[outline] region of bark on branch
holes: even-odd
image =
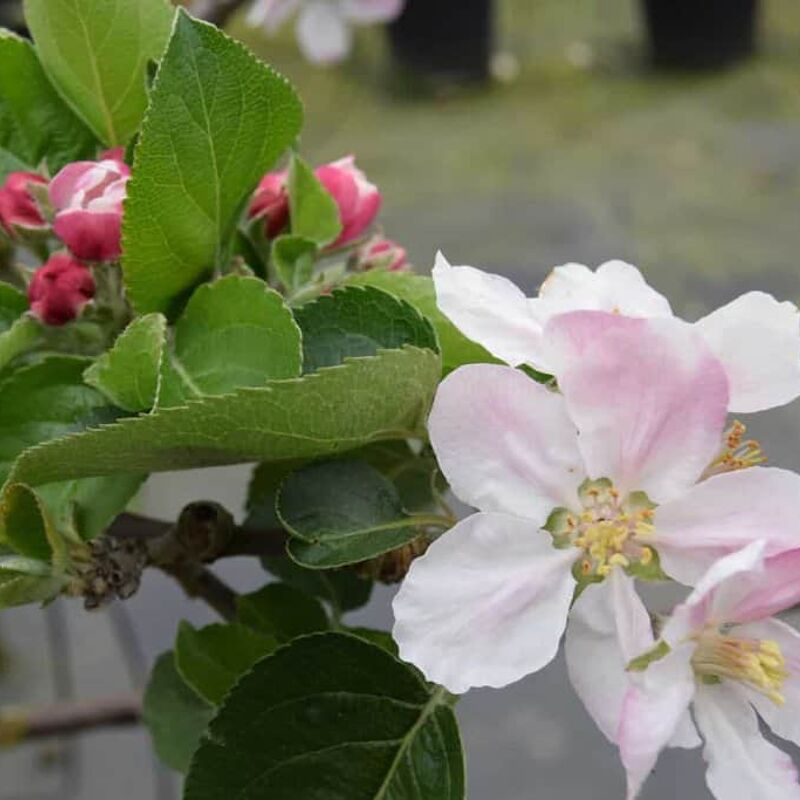
[[[141,717],[141,700],[137,695],[128,694],[85,701],[63,702],[36,709],[0,710],[0,747],[11,747],[26,741],[84,732],[100,728],[127,726],[140,723]]]

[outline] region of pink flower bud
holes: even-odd
[[[370,226],[380,210],[382,199],[377,187],[369,182],[364,173],[355,166],[355,159],[352,155],[318,168],[314,173],[334,199],[338,207],[342,228],[340,235],[331,246],[340,246],[356,239]]]
[[[259,184],[254,194],[248,214],[251,218],[260,217],[265,220],[267,236],[274,239],[285,227],[289,218],[289,201],[286,186],[288,174],[286,170],[267,173]]]
[[[93,298],[95,291],[94,280],[89,268],[62,251],[51,256],[47,263],[36,271],[28,288],[28,297],[32,313],[46,324],[56,326],[65,324],[77,316],[85,304]]]
[[[381,269],[392,271],[403,271],[409,268],[406,250],[394,241],[381,237],[376,237],[368,242],[359,252],[358,268],[362,270]]]
[[[122,213],[122,206],[130,173],[129,167],[120,160],[112,158],[99,161],[75,162],[64,167],[51,181],[49,189],[50,200],[56,211],[54,231],[77,257],[91,261],[109,261],[119,257]]]
[[[29,191],[29,183],[46,184],[47,182],[42,176],[31,172],[14,172],[9,174],[5,182],[0,188],[0,224],[10,236],[15,237],[18,228],[33,228],[40,229],[47,226],[41,214],[34,198]]]

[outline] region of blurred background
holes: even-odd
[[[419,271],[427,271],[438,248],[455,264],[468,264],[507,275],[533,294],[551,267],[571,260],[595,265],[614,257],[639,265],[650,283],[669,296],[675,310],[691,320],[754,287],[800,301],[800,11],[797,0],[495,0],[410,0],[404,16],[391,25],[358,28],[347,60],[323,69],[300,51],[291,21],[273,35],[247,21],[247,3],[229,18],[226,28],[296,83],[308,111],[301,150],[311,162],[329,161],[350,152],[383,192],[385,233],[405,246]],[[505,691],[473,691],[457,706],[468,756],[470,799],[537,800],[622,797],[623,775],[612,749],[596,730],[567,684],[562,659]],[[170,646],[178,618],[207,621],[210,616],[159,575],[150,575],[136,598],[90,616],[75,604],[57,603],[44,615],[34,609],[7,611],[0,618],[0,703],[35,704],[59,696],[101,696],[142,684],[154,656]],[[0,754],[0,800],[100,800],[168,800],[179,797],[177,780],[154,766],[145,733],[125,731],[87,735],[78,742],[38,744]],[[249,469],[239,468],[160,476],[147,484],[137,507],[148,514],[173,520],[185,503],[204,497],[240,512]],[[665,756],[643,794],[644,800],[707,799],[698,752]],[[745,420],[774,465],[800,469],[800,415],[796,404],[761,419]],[[388,628],[390,589],[384,589],[353,621]],[[264,582],[257,565],[232,562],[219,572],[243,589]],[[227,12],[229,3],[210,1],[208,14]]]

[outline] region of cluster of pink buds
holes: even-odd
[[[32,188],[40,185],[51,206],[46,213],[52,212],[52,231],[69,250],[53,254],[34,274],[28,288],[31,312],[47,325],[62,325],[76,318],[82,309],[94,296],[95,284],[91,271],[84,262],[106,262],[118,259],[121,252],[121,223],[127,183],[130,177],[130,168],[124,163],[122,149],[105,152],[98,161],[82,161],[68,164],[49,182],[41,175],[30,172],[12,172],[0,188],[0,226],[11,239],[21,239],[51,228]]]
[[[322,165],[315,170],[316,177],[335,201],[340,217],[341,231],[336,240],[329,245],[330,249],[345,247],[356,243],[373,224],[381,208],[382,197],[378,188],[368,180],[364,172],[356,166],[354,155],[350,155],[335,161]],[[267,236],[272,239],[285,231],[290,219],[289,197],[287,188],[288,170],[269,172],[261,181],[253,197],[249,210],[249,217],[263,219]],[[358,252],[358,269],[382,268],[392,270],[404,269],[407,265],[405,250],[394,242],[378,237],[368,242]]]

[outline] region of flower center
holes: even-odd
[[[723,445],[719,453],[703,473],[700,480],[719,474],[743,469],[761,464],[767,460],[758,441],[751,439],[745,441],[746,426],[736,419],[723,435]]]
[[[785,703],[781,690],[789,673],[779,645],[776,641],[740,638],[722,633],[717,629],[707,629],[696,637],[697,647],[692,658],[692,665],[697,676],[706,683],[719,683],[723,678],[743,683],[769,698],[777,705]]]
[[[605,577],[616,567],[628,567],[635,563],[647,565],[653,560],[653,550],[639,540],[653,533],[654,527],[652,523],[654,505],[643,492],[633,492],[623,499],[610,480],[604,478],[596,480],[586,480],[577,491],[582,510],[574,512],[565,508],[558,508],[553,511],[544,527],[552,534],[555,547],[575,546],[584,553],[577,563],[579,575],[585,578]]]

